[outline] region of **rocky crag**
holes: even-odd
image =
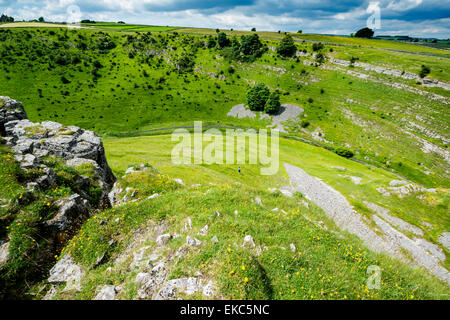
[[[29,209],[29,204],[40,201],[44,195],[48,207],[46,215],[42,215],[33,225],[39,234],[39,238],[46,239],[35,248],[29,247],[22,253],[27,256],[32,256],[34,261],[44,261],[39,267],[44,275],[55,260],[48,261],[70,238],[84,221],[97,210],[111,206],[108,195],[116,180],[107,162],[102,141],[95,133],[73,126],[64,126],[59,123],[47,121],[40,123],[34,123],[28,120],[27,115],[21,103],[10,98],[0,96],[0,124],[1,142],[9,146],[18,165],[17,174],[22,178],[17,180],[22,184],[23,190],[16,199],[2,199],[6,204],[2,205],[3,213],[0,218],[0,251],[0,271],[1,281],[11,282],[23,280],[24,275],[15,269],[22,269],[25,264],[18,258],[11,259],[12,246],[12,232],[4,232],[9,226],[19,223],[26,218],[18,217]],[[65,190],[65,194],[48,196],[50,190]],[[17,271],[12,273],[10,268]],[[0,297],[2,292],[0,284]]]

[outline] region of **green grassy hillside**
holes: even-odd
[[[387,209],[392,216],[424,231],[420,239],[436,245],[440,236],[450,230],[449,201],[449,102],[450,62],[447,51],[397,42],[316,35],[293,34],[299,55],[291,58],[280,57],[275,50],[284,33],[256,32],[267,49],[261,56],[239,61],[229,51],[207,44],[216,39],[216,30],[102,23],[85,24],[79,29],[24,25],[19,28],[0,28],[0,95],[9,96],[22,102],[31,121],[49,120],[93,130],[102,136],[109,163],[123,188],[121,196],[135,195],[113,208],[94,215],[55,259],[70,253],[85,272],[80,291],[63,292],[63,286],[55,286],[56,298],[94,298],[100,285],[121,285],[120,298],[136,298],[140,289],[135,280],[141,269],[130,269],[134,254],[144,248],[169,258],[184,248],[185,235],[198,237],[203,244],[167,265],[168,279],[193,277],[200,271],[205,279],[213,279],[218,288],[213,298],[255,299],[448,299],[448,286],[428,274],[384,255],[374,253],[356,236],[341,231],[324,211],[298,192],[292,198],[268,190],[290,185],[283,163],[295,165],[337,190],[369,224],[374,213],[366,203],[374,203]],[[246,91],[260,82],[281,93],[281,103],[294,105],[304,109],[299,118],[286,124],[280,143],[280,171],[274,176],[260,176],[260,166],[240,165],[243,173],[237,174],[237,165],[174,165],[171,161],[172,142],[167,127],[192,126],[195,120],[202,120],[204,126],[235,126],[243,128],[266,128],[272,121],[259,117],[238,119],[227,115],[233,106],[246,103]],[[9,187],[0,193],[1,198],[13,199],[20,195],[23,185],[16,172],[17,166],[7,148],[2,146],[1,181]],[[383,269],[382,289],[374,292],[366,287],[366,268],[376,264]],[[387,196],[380,190],[390,188],[392,180],[404,180],[420,190]],[[172,235],[184,235],[171,239],[161,250],[150,235],[159,226]],[[50,290],[47,281],[37,281],[27,293],[41,299]],[[128,167],[148,163],[146,171],[124,175]],[[346,159],[334,153],[343,146],[354,153],[353,159]],[[225,31],[238,41],[255,32]],[[256,248],[242,248],[245,235],[252,235]],[[448,250],[442,247],[444,257],[440,264],[449,269]],[[418,77],[423,64],[431,71],[424,80]],[[192,230],[182,230],[188,217],[192,218]],[[206,235],[197,235],[204,225],[210,226]],[[176,184],[173,179],[182,179],[184,185]],[[219,239],[216,244],[210,243],[214,235]],[[315,44],[319,41],[326,44],[320,49]],[[406,236],[414,240],[415,234],[406,232]],[[146,199],[157,192],[158,198]],[[263,206],[254,201],[259,196]]]
[[[357,158],[389,168],[410,179],[429,186],[448,185],[447,173],[448,164],[439,154],[422,152],[424,139],[446,152],[448,141],[445,137],[448,131],[449,115],[447,111],[448,93],[445,89],[422,86],[415,81],[366,71],[356,67],[341,68],[330,62],[331,58],[349,59],[354,56],[365,62],[411,72],[418,74],[423,63],[431,68],[430,76],[442,81],[448,80],[448,60],[405,53],[394,53],[374,49],[326,46],[322,51],[328,59],[320,67],[313,58],[312,43],[297,43],[298,50],[304,50],[308,55],[295,59],[282,59],[270,50],[254,62],[237,63],[223,58],[220,50],[204,48],[208,37],[174,33],[122,33],[90,30],[28,28],[0,30],[1,46],[0,64],[4,79],[0,84],[1,93],[24,102],[31,120],[37,121],[49,119],[94,130],[99,133],[116,133],[192,124],[192,120],[203,120],[210,124],[261,127],[268,125],[265,121],[229,118],[227,114],[233,105],[245,102],[245,92],[253,83],[262,82],[283,92],[281,102],[295,104],[305,109],[303,117],[310,125],[307,129],[294,125],[289,133],[335,148],[345,145],[354,151]],[[195,61],[192,71],[182,72],[176,68],[178,60],[186,56]],[[266,40],[268,46],[276,48],[278,41]],[[430,99],[426,94],[438,94],[441,99]]]

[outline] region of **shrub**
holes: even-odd
[[[303,128],[307,128],[310,124],[310,122],[306,120],[302,120],[300,124],[301,127]]]
[[[71,82],[64,76],[61,77],[61,81],[63,84],[67,84]]]
[[[251,61],[255,59],[256,58],[261,57],[263,53],[267,50],[267,47],[263,45],[259,38],[260,37],[256,34],[251,34],[253,35],[244,36],[242,37],[240,46],[239,51],[241,60],[247,61]]]
[[[324,47],[324,45],[323,44],[319,42],[320,43],[313,43],[312,48],[313,51],[319,51],[323,49]]]
[[[357,31],[355,35],[353,36],[360,38],[367,38],[371,39],[374,34],[374,31],[371,29],[367,27],[366,27]]]
[[[282,56],[285,57],[291,57],[295,54],[297,49],[295,44],[291,36],[290,35],[286,35],[281,41],[278,47],[277,48],[277,53]]]
[[[325,61],[325,57],[327,57],[322,53],[321,52],[317,54],[316,57],[316,61],[320,64],[324,62]]]
[[[251,111],[263,111],[270,94],[270,91],[265,84],[261,83],[259,83],[259,84],[250,89],[247,93],[247,102]]]
[[[211,36],[208,39],[207,46],[208,48],[212,48],[216,47],[217,43],[215,39]]]
[[[217,42],[219,47],[221,48],[226,47],[230,45],[230,40],[229,40],[224,32],[219,32],[217,38]]]
[[[342,147],[340,147],[335,150],[335,153],[342,157],[348,158],[352,158],[354,155],[354,153],[350,150],[346,148]]]
[[[264,111],[268,114],[275,114],[279,112],[280,110],[281,105],[280,100],[280,95],[278,91],[273,91],[275,92],[270,93],[269,97],[264,108]]]
[[[422,78],[426,77],[430,72],[431,71],[430,68],[424,65],[421,66],[421,72],[420,70],[419,76]]]

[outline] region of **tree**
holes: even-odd
[[[277,53],[284,57],[291,57],[296,53],[297,49],[292,37],[290,35],[286,35],[281,41],[278,47],[277,48]]]
[[[302,34],[302,30],[298,30],[298,32],[296,33]]]
[[[240,59],[246,61],[251,61],[261,56],[267,49],[267,47],[263,45],[259,38],[260,37],[256,34],[251,34],[253,35],[244,36],[241,38],[241,42],[239,50],[240,55]]]
[[[264,108],[265,113],[270,114],[277,114],[280,110],[281,105],[280,100],[280,95],[278,91],[273,91],[275,92],[270,93],[269,97]]]
[[[422,78],[426,77],[431,71],[430,68],[424,65],[421,66],[421,72],[420,70],[419,76]]]
[[[180,72],[192,72],[194,69],[195,64],[194,57],[188,54],[184,54],[184,55],[178,58],[175,64],[176,65],[176,69]]]
[[[270,91],[266,85],[262,83],[259,83],[248,91],[247,94],[247,102],[250,109],[250,110],[255,111],[264,111],[265,106],[270,94]]]
[[[215,39],[211,36],[209,36],[207,44],[208,49],[209,48],[214,48],[217,44]]]
[[[324,45],[323,44],[319,42],[320,43],[313,43],[312,48],[313,51],[319,51],[323,49],[324,47]]]
[[[256,32],[256,28],[252,28],[251,30],[252,32]]]
[[[39,17],[38,21],[41,22],[45,22],[45,21],[44,17]]]
[[[371,39],[374,34],[374,31],[371,29],[367,27],[361,29],[356,32],[355,37],[362,38],[367,38]]]
[[[219,32],[217,38],[217,42],[219,47],[221,48],[226,47],[230,45],[230,41],[229,40],[224,32]]]
[[[2,14],[0,18],[0,23],[7,22],[5,23],[10,22],[14,22],[14,18],[12,17],[10,17],[4,14]]]

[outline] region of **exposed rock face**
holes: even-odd
[[[115,300],[116,294],[117,294],[116,287],[112,285],[106,285],[104,286],[103,286],[99,293],[98,293],[94,299],[95,300]]]
[[[59,210],[57,214],[51,219],[45,222],[45,226],[51,230],[55,232],[61,232],[67,230],[72,226],[83,221],[84,219],[88,217],[90,207],[88,201],[76,193],[68,198],[60,200],[57,203]]]
[[[4,242],[6,243],[0,243],[0,267],[2,266],[8,261],[9,257],[9,242]]]
[[[15,120],[20,120],[27,119],[26,113],[21,103],[8,97],[0,96],[0,135],[3,136],[5,135],[5,128],[4,126],[7,122]]]
[[[58,123],[49,121],[45,121],[41,123],[34,123],[29,121],[21,103],[6,97],[0,97],[0,132],[7,142],[16,153],[16,158],[20,163],[23,169],[42,168],[45,175],[39,178],[36,182],[38,187],[46,188],[52,185],[52,173],[42,163],[43,158],[49,155],[66,160],[68,166],[77,167],[83,165],[92,165],[98,177],[97,181],[104,192],[102,200],[105,204],[109,205],[108,193],[116,180],[107,162],[102,141],[94,132],[85,130],[72,126],[64,126]]]
[[[66,283],[65,291],[74,289],[76,290],[80,290],[80,282],[83,275],[82,269],[74,262],[72,257],[67,253],[50,271],[50,276],[47,280],[51,283],[57,284]]]
[[[71,175],[71,195],[53,203],[57,208],[56,213],[47,220],[41,221],[38,229],[42,231],[39,236],[48,240],[48,246],[36,248],[37,260],[42,261],[48,261],[54,256],[52,252],[65,243],[89,216],[93,209],[105,208],[110,206],[108,194],[116,180],[107,162],[102,141],[94,132],[85,130],[72,126],[64,126],[59,123],[48,121],[37,123],[30,122],[21,103],[7,97],[0,97],[0,133],[2,137],[11,148],[22,170],[31,174],[26,186],[28,191],[23,194],[23,198],[33,198],[33,193],[47,190],[60,186],[59,177],[61,165],[75,168],[77,173]],[[79,289],[82,272],[81,268],[75,264],[70,256],[66,254],[50,271],[49,283],[67,283],[66,289]],[[0,239],[0,269],[8,260],[9,252],[7,239]],[[48,157],[56,158],[58,164],[54,166]],[[94,198],[91,193],[93,189],[97,192]],[[111,297],[106,291],[104,296]]]

